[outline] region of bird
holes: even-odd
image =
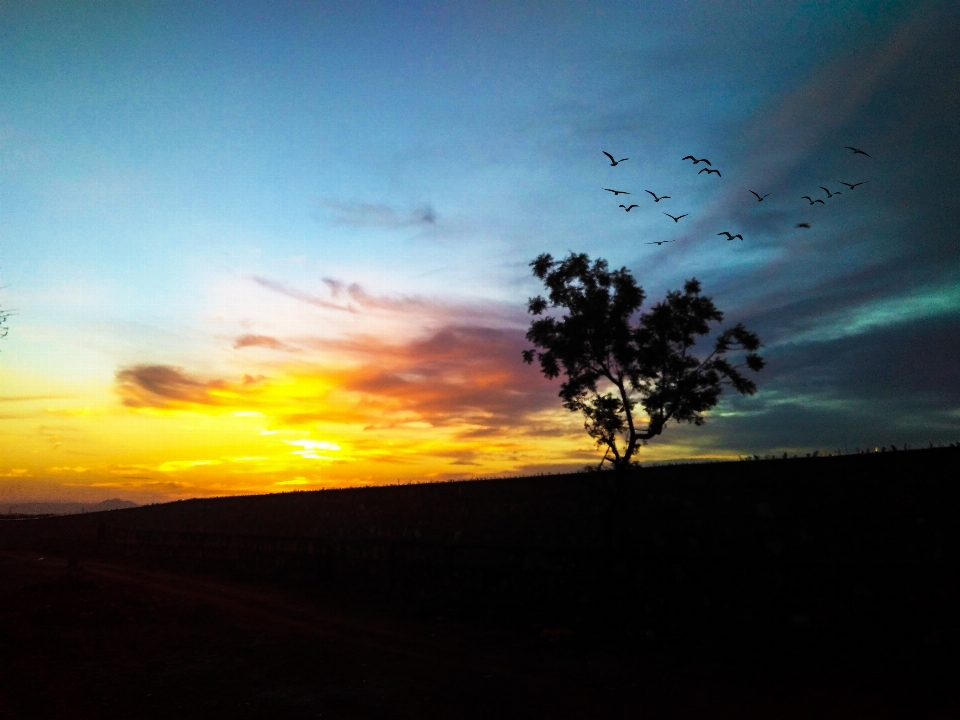
[[[868,183],[870,181],[865,181],[858,183],[852,184],[846,183],[842,181],[838,181],[839,183],[844,185],[846,186],[851,190],[855,189],[857,186]]]
[[[679,222],[679,218],[680,219],[689,215],[689,213],[676,217],[664,212],[663,214],[667,215],[669,217],[674,220],[675,223]]]
[[[706,168],[702,168],[698,173],[699,174],[706,172],[709,174],[717,174],[722,177],[722,176],[718,170]]]
[[[822,189],[828,194],[828,199],[832,198],[834,196],[832,195],[836,195],[843,194],[839,191],[833,193],[828,189],[823,186],[818,186]]]
[[[658,202],[663,199],[670,199],[671,196],[663,196],[657,197],[657,195],[651,191],[647,190],[644,191],[648,193],[649,194],[654,198],[655,202]]]
[[[751,190],[751,194],[755,195],[759,202],[762,202],[764,198],[769,196],[770,192],[765,195],[761,196],[757,193]]]
[[[738,238],[742,241],[743,239],[742,235],[738,234],[736,235],[732,235],[728,231],[724,231],[717,234],[718,235],[726,235],[729,242],[733,239]]]
[[[638,207],[638,205],[636,204],[631,204],[630,206],[626,206],[622,204],[618,206],[621,208],[624,208],[626,212],[628,212],[633,208]]]
[[[630,158],[624,158],[620,160],[615,160],[613,156],[609,153],[605,151],[602,151],[604,155],[605,155],[609,158],[611,162],[611,166],[615,166],[624,161],[628,160]]]
[[[806,222],[802,222],[797,224],[795,227],[798,228],[810,228],[810,224]]]
[[[801,199],[808,199],[811,205],[812,205],[818,202],[822,204],[825,204],[823,200],[819,199],[813,200],[815,199],[810,198],[810,196],[801,196]]]
[[[648,242],[644,244],[654,244],[659,246],[663,244],[671,242],[675,242],[677,240],[669,240],[665,241],[658,241]]]
[[[868,157],[872,157],[869,154],[859,149],[849,146],[845,146],[845,149],[849,149],[855,154],[861,154]]]
[[[626,191],[621,191],[613,189],[607,188],[602,188],[606,191],[612,192],[616,196],[620,194],[631,194],[630,192]]]
[[[693,161],[693,164],[697,164],[700,162],[704,162],[708,165],[712,166],[711,162],[707,158],[697,159],[693,155],[689,155],[682,158],[682,161],[689,159]]]

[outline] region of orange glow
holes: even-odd
[[[213,377],[170,365],[142,364],[117,369],[112,385],[67,388],[62,394],[24,393],[5,401],[0,464],[0,503],[35,497],[123,497],[143,502],[177,497],[235,494],[579,469],[600,459],[582,428],[581,418],[562,409],[557,398],[558,383],[545,381],[536,368],[521,363],[522,330],[448,326],[410,342],[390,343],[371,337],[316,341],[306,350],[291,341],[259,336],[233,344],[239,372]],[[244,353],[271,351],[271,362],[254,362]],[[17,378],[18,388],[42,387],[37,379]],[[668,459],[679,449],[660,446],[657,456]]]

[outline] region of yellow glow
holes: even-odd
[[[294,478],[294,479],[276,482],[275,484],[280,486],[287,485],[308,485],[311,481],[301,476]]]
[[[93,490],[142,502],[180,497],[273,492],[281,489],[334,487],[579,469],[599,461],[600,455],[584,432],[581,418],[560,408],[554,385],[545,385],[548,403],[540,410],[527,410],[529,388],[543,381],[534,369],[521,365],[503,368],[476,360],[471,350],[450,361],[445,355],[427,369],[422,354],[375,346],[370,362],[280,365],[210,378],[166,366],[137,366],[99,384],[85,382],[51,391],[39,378],[4,376],[0,422],[0,503],[33,497],[80,497]],[[695,455],[695,448],[659,446],[655,456],[644,448],[643,461]]]

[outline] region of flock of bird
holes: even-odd
[[[718,169],[713,168],[712,164],[708,158],[696,158],[692,154],[681,158],[681,162],[690,160],[694,166],[702,162],[709,166],[698,170],[698,175],[705,172],[709,175],[713,174],[723,177]],[[612,168],[630,159],[625,157],[618,160],[610,153],[602,151],[609,160]],[[650,190],[643,190],[652,197],[655,204],[672,197],[658,194]],[[722,231],[716,236],[726,236],[727,241],[738,239],[743,240],[743,236],[739,233],[733,234],[728,231]],[[827,200],[842,194],[842,190],[832,191],[821,184],[820,189],[825,191]],[[824,200],[806,195],[800,198],[808,201],[810,206],[817,204],[826,204]],[[847,183],[842,181],[836,181],[848,188],[848,192],[868,182]],[[749,193],[753,194],[758,202],[763,202],[772,193],[760,194],[750,189]],[[621,194],[633,194],[629,191],[625,191],[612,188],[602,188],[606,191],[613,193],[616,198]],[[851,150],[854,155],[863,155],[870,158],[869,154],[855,147],[845,146],[845,149]],[[618,206],[628,213],[635,208],[641,207],[639,204],[621,204]],[[663,214],[677,223],[690,213],[675,216],[663,211]],[[644,243],[661,246],[676,240],[662,240]],[[809,229],[811,224],[807,222],[800,222],[794,227]]]

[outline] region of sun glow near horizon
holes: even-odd
[[[583,431],[581,417],[559,407],[556,383],[547,382],[515,352],[523,333],[473,328],[448,329],[401,346],[368,339],[335,362],[305,362],[298,352],[296,362],[255,363],[256,374],[202,376],[172,365],[142,365],[119,369],[111,385],[77,388],[60,396],[25,395],[5,398],[6,409],[19,413],[18,431],[4,437],[4,502],[39,498],[88,497],[116,494],[142,502],[197,496],[242,494],[574,470],[599,462],[599,454]],[[669,459],[697,453],[694,447],[664,444],[643,459]],[[512,366],[505,363],[504,352],[515,359]]]
[[[5,409],[15,411],[21,421],[4,436],[3,472],[9,497],[11,481],[33,482],[25,497],[115,491],[140,500],[200,495],[245,493],[464,477],[514,472],[560,464],[583,465],[594,455],[576,419],[557,407],[554,388],[520,361],[518,331],[473,327],[449,327],[402,344],[371,337],[318,340],[274,337],[235,343],[224,366],[247,368],[247,372],[200,374],[177,365],[143,364],[117,369],[112,383],[83,383],[58,395],[25,394],[5,398]],[[13,382],[26,391],[33,385],[24,378]],[[513,368],[503,363],[511,355]]]

